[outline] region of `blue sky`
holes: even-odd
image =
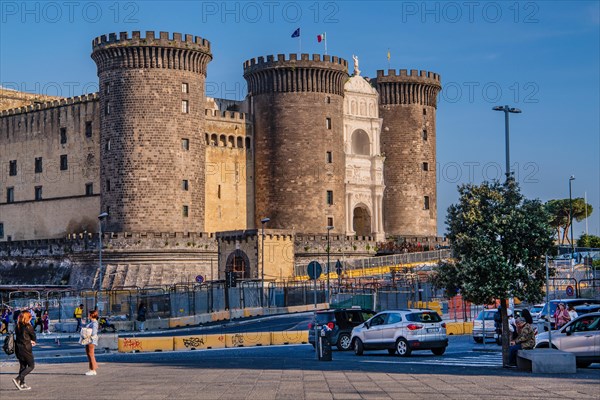
[[[444,88],[440,95],[437,117],[438,191],[438,234],[444,235],[446,208],[457,199],[456,188],[458,184],[502,177],[504,166],[504,133],[503,114],[491,110],[493,106],[507,104],[523,109],[523,114],[511,115],[511,163],[526,197],[542,199],[568,198],[568,177],[574,174],[573,197],[583,197],[585,192],[595,211],[588,221],[590,233],[600,235],[600,80],[600,10],[598,1],[571,2],[429,2],[417,1],[375,2],[343,1],[158,2],[42,2],[2,1],[1,6],[0,45],[0,84],[5,87],[53,95],[69,96],[97,90],[96,70],[90,55],[92,38],[112,32],[146,30],[188,33],[211,40],[214,57],[208,68],[207,95],[241,99],[245,94],[242,64],[246,59],[262,55],[298,52],[323,53],[323,45],[316,42],[316,34],[327,32],[328,53],[351,60],[353,53],[359,56],[362,76],[374,76],[377,69],[388,69],[387,50],[391,53],[391,68],[424,69],[441,74]],[[575,237],[586,231],[584,222],[575,225]],[[302,39],[291,39],[291,34],[300,26]]]

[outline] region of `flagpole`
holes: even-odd
[[[324,35],[324,39],[325,51],[325,55],[327,55],[327,36],[325,31]]]
[[[299,35],[299,53],[302,54],[301,45],[301,38]]]

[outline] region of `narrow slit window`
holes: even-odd
[[[429,196],[424,196],[424,208],[425,210],[429,210],[430,208],[430,201]]]

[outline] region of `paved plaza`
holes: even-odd
[[[28,392],[18,391],[10,380],[16,375],[17,365],[14,361],[2,361],[0,365],[0,399],[79,399],[83,398],[108,399],[307,399],[517,399],[600,399],[600,368],[580,369],[573,375],[536,375],[484,365],[461,366],[440,362],[438,366],[433,358],[427,363],[419,362],[431,357],[426,355],[404,359],[379,353],[364,357],[356,357],[350,352],[334,352],[334,360],[330,362],[317,362],[309,345],[294,345],[263,348],[249,348],[142,354],[108,354],[99,356],[98,376],[89,377],[84,375],[87,365],[84,357],[67,357],[60,359],[41,359],[26,382],[34,389]]]

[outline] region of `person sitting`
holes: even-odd
[[[509,349],[509,366],[516,366],[516,362],[518,350],[529,350],[534,348],[535,344],[535,333],[531,325],[527,323],[523,317],[516,318],[517,333],[518,332],[516,339],[513,341],[511,341],[511,345]]]

